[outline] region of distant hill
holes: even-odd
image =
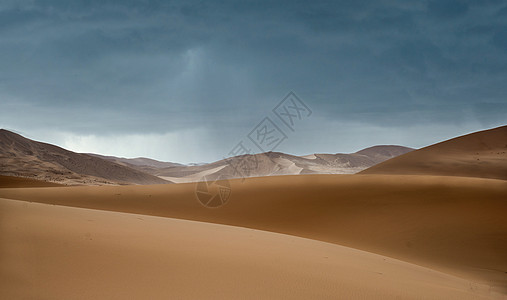
[[[90,155],[72,152],[50,144],[34,141],[12,132],[0,128],[0,175],[24,177],[52,182],[67,184],[156,184],[169,183],[168,181],[138,170],[113,162]]]
[[[179,166],[185,166],[182,164],[169,162],[165,162],[143,157],[133,158],[126,158],[111,156],[107,156],[91,153],[85,153],[88,155],[94,156],[120,164],[130,166],[138,166],[158,168],[174,167]]]
[[[473,133],[458,137],[417,150],[413,151],[371,167],[360,174],[407,174],[430,175],[440,175],[474,177],[493,178],[507,180],[507,126],[502,126],[497,128]]]
[[[401,146],[385,145],[371,147],[351,154],[314,154],[303,156],[296,156],[278,152],[270,152],[232,157],[211,163],[186,165],[170,162],[164,162],[142,157],[136,158],[125,158],[88,153],[76,153],[50,144],[33,141],[15,133],[5,130],[0,130],[0,175],[23,177],[65,184],[90,184],[94,185],[109,184],[155,184],[175,182],[194,182],[202,180],[227,179],[242,177],[255,177],[277,175],[318,174],[353,174],[394,157],[412,151],[413,149]]]
[[[176,163],[160,161],[148,158],[141,157],[137,158],[126,158],[111,156],[105,156],[97,154],[91,153],[86,153],[86,154],[117,163],[118,164],[150,174],[154,175],[158,173],[158,170],[166,168],[179,167],[185,167],[185,165]]]
[[[385,145],[387,146],[376,146],[362,150],[358,152],[350,154],[314,154],[303,156],[296,156],[278,152],[269,152],[251,155],[246,155],[233,157],[207,164],[190,166],[176,166],[149,170],[149,173],[175,182],[190,182],[202,180],[205,175],[208,180],[219,178],[228,179],[242,177],[254,177],[276,175],[321,174],[350,174],[358,172],[381,162],[414,150],[410,148],[399,146]],[[243,165],[246,165],[246,171],[235,171]]]

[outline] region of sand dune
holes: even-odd
[[[497,128],[478,132],[459,137],[433,145],[402,155],[369,168],[361,173],[365,174],[411,174],[434,175],[459,176],[466,176],[488,178],[507,179],[507,126]]]
[[[0,175],[0,188],[16,188],[39,187],[51,187],[62,186],[62,185],[55,183],[27,178]]]
[[[72,206],[186,219],[240,226],[304,237],[339,244],[396,258],[475,281],[491,285],[493,290],[507,291],[507,222],[505,215],[507,209],[507,181],[471,178],[423,176],[367,175],[301,175],[252,178],[245,180],[231,180],[232,195],[227,204],[217,209],[204,208],[195,197],[195,184],[160,185],[150,186],[118,186],[14,189],[0,189],[0,197]]]
[[[219,299],[473,299],[495,299],[495,294],[486,286],[389,258],[331,244],[284,235],[242,228],[181,220],[47,205],[0,199],[0,260],[0,298],[5,299]]]
[[[215,176],[218,174],[222,174],[220,173],[219,173],[222,169],[227,167],[226,165],[222,165],[211,169],[205,169],[202,171],[193,174],[180,177],[175,177],[159,176],[162,178],[169,181],[176,183],[182,183],[195,182],[202,181],[205,176]]]

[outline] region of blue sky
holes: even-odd
[[[376,144],[399,144],[414,147],[422,147],[457,135],[506,124],[507,109],[507,3],[503,1],[389,1],[1,1],[0,10],[0,126],[23,134],[31,138],[57,144],[75,151],[100,153],[128,157],[145,156],[176,162],[205,162],[221,159],[265,117],[278,120],[271,110],[292,90],[312,109],[312,115],[298,123],[295,132],[278,123],[288,137],[276,150],[294,154],[352,152]]]

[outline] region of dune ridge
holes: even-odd
[[[0,235],[3,241],[0,245],[0,298],[7,299],[23,298],[54,299],[105,299],[118,298],[141,299],[337,299],[502,299],[486,286],[397,260],[332,244],[285,235],[236,227],[150,216],[55,206],[0,199]],[[28,239],[32,242],[29,249],[24,245]]]
[[[41,187],[52,187],[61,186],[63,185],[57,183],[27,178],[11,176],[6,176],[0,175],[0,188],[18,188]]]
[[[507,221],[504,216],[507,209],[507,181],[490,179],[426,176],[362,175],[298,175],[251,178],[244,180],[230,180],[232,194],[226,205],[216,209],[204,208],[195,197],[195,184],[136,186],[71,187],[18,189],[0,189],[0,197],[44,203],[159,216],[231,225],[287,234],[343,245],[399,259],[472,280],[490,285],[493,290],[507,291]]]
[[[500,179],[507,180],[507,126],[502,126],[497,128],[476,132],[458,137],[407,153],[371,167],[359,173],[362,174],[397,174],[430,175],[462,176]]]

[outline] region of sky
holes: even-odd
[[[419,148],[450,138],[471,132],[507,124],[507,2],[494,0],[474,1],[407,1],[403,0],[367,1],[72,1],[59,0],[36,1],[0,1],[0,126],[36,140],[52,143],[77,152],[90,152],[127,157],[149,157],[161,160],[185,163],[211,162],[228,156],[240,144],[250,152],[274,150],[297,155],[316,153],[349,153],[377,144],[395,144]],[[281,139],[268,147],[259,146],[258,133],[260,129],[272,130],[267,125],[274,124]],[[305,111],[295,110],[286,104],[306,105]],[[284,116],[274,108],[289,107]]]

